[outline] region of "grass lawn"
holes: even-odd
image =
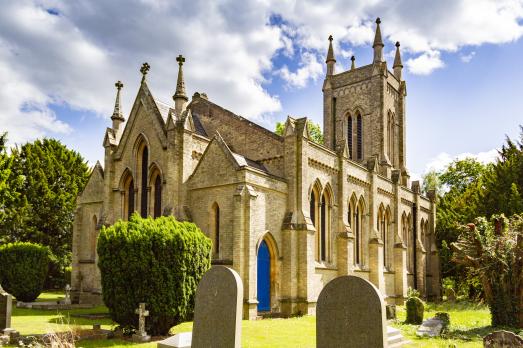
[[[392,326],[399,328],[412,343],[406,347],[464,347],[482,347],[482,337],[494,330],[490,325],[490,315],[487,307],[469,303],[457,303],[429,304],[425,313],[425,318],[433,317],[436,312],[443,311],[449,313],[451,323],[448,333],[442,337],[429,339],[416,337],[415,333],[417,326],[403,324],[405,317],[404,307],[398,307],[398,319]],[[315,317],[308,316],[288,319],[271,319],[251,321],[242,321],[242,347],[246,348],[269,347],[315,347]],[[14,308],[12,320],[12,326],[23,335],[46,333],[52,331],[58,332],[67,330],[67,326],[79,328],[91,328],[94,323],[102,323],[102,328],[109,329],[116,327],[109,319],[89,319],[72,317],[70,314],[107,313],[107,309],[103,306],[98,308],[66,311],[52,311]],[[81,341],[76,344],[80,347],[120,347],[132,345],[138,348],[155,348],[157,343],[136,344],[123,340],[112,339],[112,340]],[[64,296],[61,292],[46,292],[40,296],[39,300],[51,301]],[[171,328],[171,334],[192,330],[192,322],[187,322]]]

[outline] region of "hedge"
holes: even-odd
[[[16,242],[7,244],[0,246],[0,283],[5,291],[13,295],[17,300],[27,302],[34,301],[41,293],[48,273],[50,256],[50,248],[41,245],[27,242]]]
[[[146,303],[146,308],[150,313],[146,320],[146,331],[154,335],[166,335],[171,327],[181,322],[192,315],[194,308],[194,297],[198,283],[203,275],[210,267],[211,242],[194,223],[176,221],[174,217],[142,218],[136,212],[128,222],[120,220],[110,227],[103,227],[98,238],[98,267],[100,267],[103,298],[113,320],[126,329],[137,329],[138,317],[135,312],[141,302]]]

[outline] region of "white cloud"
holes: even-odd
[[[315,55],[309,52],[304,52],[301,57],[300,67],[294,72],[290,72],[287,66],[283,66],[277,73],[289,86],[298,88],[302,88],[306,86],[309,80],[315,80],[319,78],[323,73],[323,64],[320,63]]]
[[[431,159],[426,166],[425,173],[433,170],[438,172],[442,171],[446,169],[450,163],[456,160],[461,160],[467,158],[473,158],[480,162],[484,164],[493,163],[499,158],[498,149],[493,149],[488,151],[476,153],[477,154],[469,153],[462,153],[453,155],[443,152],[439,154],[434,158]]]
[[[417,75],[427,75],[431,74],[435,70],[444,67],[444,63],[441,59],[439,51],[430,51],[425,53],[424,53],[415,58],[408,59],[406,64],[410,72]]]
[[[469,63],[475,55],[476,53],[477,52],[473,51],[468,54],[460,55],[460,57],[461,61],[465,63]]]
[[[443,53],[459,53],[463,47],[475,47],[486,43],[497,44],[515,41],[523,35],[523,0],[447,0],[428,2],[409,0],[391,3],[384,0],[335,0],[320,3],[310,0],[300,2],[271,0],[255,2],[227,0],[209,2],[201,0],[171,2],[164,0],[65,2],[54,0],[12,0],[3,2],[0,17],[0,101],[2,106],[0,130],[7,129],[13,141],[24,141],[43,135],[71,131],[71,127],[57,118],[49,107],[53,103],[66,104],[72,108],[93,111],[108,118],[111,113],[114,96],[114,81],[121,79],[126,86],[123,92],[124,110],[128,112],[140,80],[138,69],[145,60],[152,66],[149,76],[150,87],[156,96],[169,102],[175,88],[177,67],[174,58],[181,53],[186,56],[185,75],[188,92],[203,91],[214,101],[236,112],[268,125],[268,115],[281,109],[280,98],[267,92],[265,77],[274,73],[273,60],[279,53],[293,58],[301,52],[306,52],[296,70],[278,66],[279,73],[291,87],[302,87],[320,77],[324,68],[323,59],[327,49],[327,36],[333,34],[335,54],[346,59],[350,52],[348,45],[371,45],[374,33],[374,18],[382,17],[382,31],[386,44],[385,53],[393,50],[392,43],[399,39],[409,71],[419,74],[427,74],[444,66]],[[279,25],[270,25],[273,14],[283,19]]]

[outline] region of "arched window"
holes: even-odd
[[[363,151],[362,147],[363,143],[363,136],[362,132],[363,132],[362,118],[360,114],[358,114],[357,117],[357,159],[362,161],[363,157]]]
[[[322,222],[321,215],[321,201],[320,196],[321,188],[319,184],[315,183],[311,191],[310,200],[310,216],[312,223],[316,229],[315,250],[315,257],[316,261],[320,262],[320,238]]]
[[[387,231],[386,214],[383,205],[380,205],[378,213],[377,224],[377,228],[383,243],[382,254],[383,252],[383,265],[387,267],[387,260],[386,262],[387,254],[387,244],[388,240],[387,235]]]
[[[212,207],[212,218],[211,225],[212,223],[211,230],[211,237],[213,244],[213,253],[215,257],[215,258],[219,258],[220,246],[220,209],[218,204],[214,203]]]
[[[128,220],[129,219],[135,210],[135,195],[134,182],[132,178],[133,177],[129,177],[126,184],[125,188],[125,192],[124,211],[124,218],[125,216]]]
[[[154,215],[153,213],[154,218],[160,217],[162,213],[162,208],[161,204],[162,196],[162,188],[161,177],[158,173],[156,177],[154,184]]]
[[[362,229],[363,209],[363,205],[362,200],[358,204],[354,199],[353,204],[353,215],[352,220],[353,232],[355,236],[354,251],[355,265],[361,265],[363,260],[362,257]]]
[[[412,273],[413,272],[414,258],[414,253],[413,251],[416,246],[413,239],[412,220],[411,214],[409,214],[406,220],[407,240],[407,267],[408,271]]]
[[[98,233],[97,226],[97,217],[93,215],[91,225],[91,250],[90,248],[91,256],[91,260],[95,260],[96,258],[96,246]]]
[[[148,214],[147,210],[148,206],[147,201],[148,191],[147,187],[148,173],[148,148],[144,144],[141,154],[141,208],[140,213],[141,211],[141,216],[145,218]]]
[[[321,223],[319,241],[320,250],[319,251],[319,257],[320,261],[327,261],[327,243],[328,239],[327,234],[327,229],[329,228],[328,213],[329,209],[328,205],[328,201],[326,198],[326,193],[322,194],[321,207]]]
[[[347,124],[347,139],[349,155],[349,158],[352,159],[353,138],[353,133],[352,116],[349,115],[348,117]]]

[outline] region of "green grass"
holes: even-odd
[[[486,306],[462,302],[458,303],[428,304],[425,313],[425,319],[434,316],[436,312],[449,312],[451,325],[448,331],[444,336],[436,338],[419,338],[414,334],[418,326],[403,324],[405,313],[404,307],[398,307],[398,320],[391,325],[399,328],[405,337],[413,342],[408,347],[464,347],[482,347],[482,337],[499,328],[493,329],[490,325],[490,314]],[[268,319],[242,322],[242,347],[247,348],[270,347],[298,347],[302,348],[315,347],[315,317],[307,316],[287,319]],[[91,328],[94,323],[100,323],[104,329],[113,329],[116,325],[109,319],[93,319],[71,317],[71,314],[108,313],[104,306],[91,309],[52,311],[14,308],[12,324],[22,335],[39,334],[53,331],[58,332],[67,330],[67,323],[70,327],[81,328]],[[144,344],[134,344],[128,341],[119,339],[87,341],[78,342],[77,347],[122,347],[131,345],[137,348],[156,348],[156,342]],[[40,295],[39,300],[48,301],[63,297],[63,292],[47,292]],[[192,330],[192,322],[186,322],[172,328],[171,334]]]

